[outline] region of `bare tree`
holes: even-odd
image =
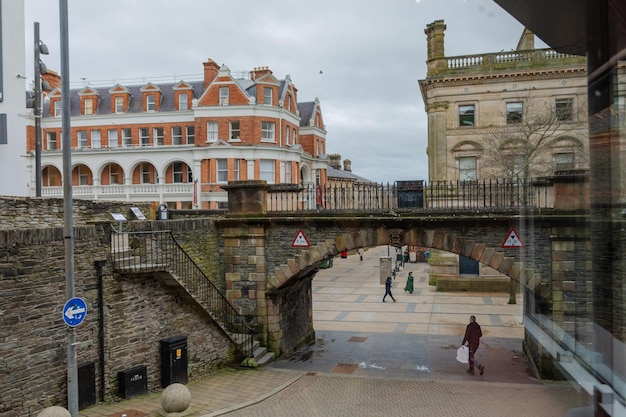
[[[551,175],[558,166],[573,168],[588,167],[587,141],[588,133],[586,121],[578,121],[575,110],[572,106],[554,107],[551,102],[526,99],[520,99],[513,111],[507,111],[506,118],[508,124],[485,138],[482,171],[484,177],[499,178],[510,180],[527,180],[539,176]],[[573,160],[554,161],[559,154]]]

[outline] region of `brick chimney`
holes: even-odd
[[[351,161],[349,159],[345,159],[343,163],[344,167],[344,171],[349,172],[351,172]]]
[[[219,71],[219,66],[216,62],[209,58],[207,61],[203,63],[204,69],[204,89],[206,89],[209,84],[216,78]]]
[[[268,74],[272,74],[272,72],[267,65],[263,67],[255,67],[250,73],[251,80],[255,80],[264,75]]]
[[[56,88],[61,88],[61,79],[60,75],[56,72],[52,70],[48,69],[47,73],[42,73],[41,75],[43,80],[47,82],[52,90]]]

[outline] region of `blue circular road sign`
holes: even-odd
[[[83,322],[85,318],[87,310],[86,303],[82,298],[75,297],[67,301],[63,309],[63,319],[68,326],[73,327],[77,326]]]

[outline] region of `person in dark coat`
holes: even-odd
[[[481,327],[476,321],[476,317],[472,315],[469,323],[466,327],[465,335],[463,339],[462,344],[464,346],[467,341],[469,349],[469,368],[466,372],[473,374],[475,366],[480,372],[480,376],[484,374],[484,366],[477,361],[474,356],[479,346],[482,335]]]
[[[396,301],[391,292],[392,279],[390,275],[386,278],[385,289],[385,294],[383,297],[382,302],[385,302],[386,297],[389,295],[395,303]]]

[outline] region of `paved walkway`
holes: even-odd
[[[523,333],[521,303],[509,306],[507,294],[479,293],[438,293],[427,283],[427,264],[408,264],[397,276],[392,290],[397,302],[381,302],[385,287],[379,281],[380,257],[387,255],[387,246],[367,250],[361,262],[357,254],[344,259],[336,258],[333,267],[319,272],[313,281],[315,343],[289,358],[278,361],[263,369],[228,369],[187,385],[192,395],[192,408],[196,416],[401,416],[524,416],[547,417],[564,416],[569,409],[586,405],[584,397],[571,384],[539,381],[534,376],[521,352]],[[476,315],[484,336],[477,357],[486,366],[484,376],[466,374],[466,366],[455,361],[455,354],[462,338],[470,314]],[[84,417],[119,416],[124,412],[128,417],[155,416],[160,412],[160,394],[154,393],[110,405],[93,407],[79,412]],[[402,290],[409,270],[415,277],[415,291],[411,295]]]

